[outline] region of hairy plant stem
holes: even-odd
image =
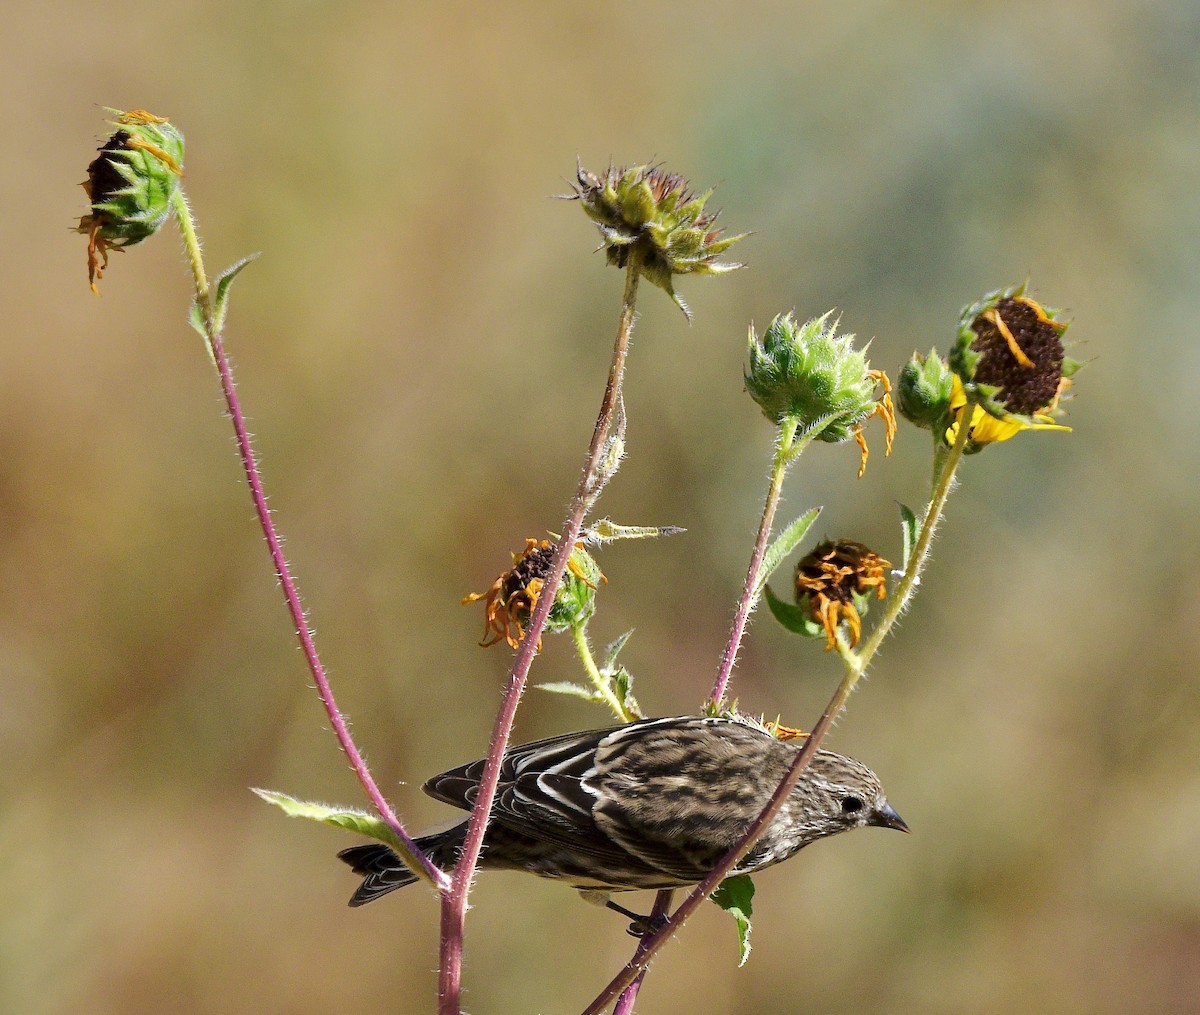
[[[846,667],[846,672],[821,716],[793,761],[786,776],[741,840],[691,893],[655,932],[641,939],[633,957],[584,1011],[582,1015],[599,1015],[635,982],[640,982],[651,959],[680,926],[715,890],[737,863],[751,848],[776,815],[845,707],[850,696],[885,637],[910,600],[928,556],[934,532],[941,517],[966,445],[970,427],[961,425],[953,446],[941,458],[941,468],[936,473],[930,499],[911,556],[879,622],[860,652],[851,651],[839,635],[838,649]]]
[[[782,424],[772,466],[768,490],[741,597],[737,606],[732,627],[710,698],[713,707],[720,709],[750,615],[760,593],[759,576],[764,556],[769,543],[774,518],[780,501],[783,484],[787,469],[818,431],[805,433],[800,439],[796,440],[797,420],[791,419]]]
[[[597,694],[622,722],[632,722],[639,717],[628,710],[624,703],[618,698],[613,688],[613,682],[600,671],[596,663],[588,640],[586,622],[573,625],[571,631],[576,650],[586,672],[594,687]]]
[[[646,970],[643,968],[621,994],[614,1008],[613,1015],[632,1015],[635,1002],[645,977]],[[651,923],[665,918],[670,908],[674,895],[674,889],[666,889],[658,892],[650,915]],[[643,938],[635,952],[635,956],[640,953],[643,947]]]
[[[468,896],[498,784],[500,767],[527,677],[567,562],[583,527],[584,517],[593,500],[609,433],[620,402],[620,393],[634,320],[640,263],[631,258],[627,266],[623,298],[608,380],[578,486],[562,530],[550,568],[512,666],[504,696],[494,724],[475,804],[470,817],[461,856],[453,871],[450,887],[442,896],[439,980],[439,1015],[460,1015],[463,931]]]
[[[374,807],[398,838],[397,848],[413,871],[442,891],[449,885],[449,878],[424,855],[413,841],[381,792],[351,736],[347,721],[339,709],[302,607],[297,587],[283,553],[280,539],[270,514],[259,471],[237,394],[231,367],[216,325],[215,310],[194,221],[181,188],[176,188],[171,198],[171,207],[182,236],[189,265],[193,276],[197,303],[204,323],[209,352],[216,368],[234,430],[239,454],[256,511],[301,648],[334,733],[354,772]]]

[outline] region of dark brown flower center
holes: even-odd
[[[1046,319],[1038,306],[1030,300],[1019,297],[1003,300],[991,311],[977,318],[972,326],[977,336],[970,347],[982,355],[975,369],[974,381],[1000,388],[996,397],[1010,412],[1027,415],[1044,411],[1054,403],[1062,378],[1064,350],[1060,337],[1063,327]],[[1028,362],[1023,364],[1011,348],[1014,342]]]
[[[505,601],[514,594],[525,589],[536,579],[544,579],[549,572],[556,547],[551,542],[541,546],[530,548],[513,567],[504,579],[504,597]]]

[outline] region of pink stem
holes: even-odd
[[[688,896],[663,926],[641,941],[634,955],[622,970],[605,988],[582,1015],[599,1015],[644,972],[653,956],[662,946],[716,889],[737,863],[751,848],[780,810],[846,702],[835,696],[793,761],[785,778],[777,788],[767,804],[739,842]]]
[[[732,628],[710,698],[713,706],[719,708],[723,702],[725,693],[747,624],[749,616],[755,604],[755,593],[762,564],[768,545],[774,518],[780,500],[785,469],[779,467],[778,461],[772,471],[772,478],[747,572],[746,579],[736,612]]]
[[[613,1011],[613,1015],[631,1015],[639,992],[644,980],[646,970],[642,969],[631,983],[624,989]],[[666,918],[674,893],[673,889],[658,891],[651,913],[652,922]],[[644,948],[643,939],[635,951],[635,958],[641,954]]]
[[[584,517],[593,499],[592,491],[618,402],[634,314],[639,266],[631,261],[627,267],[624,297],[607,385],[585,461],[583,471],[548,573],[509,674],[508,684],[494,726],[476,799],[468,825],[460,858],[454,869],[449,890],[442,895],[441,941],[439,968],[439,1015],[459,1015],[461,1008],[461,974],[464,923],[468,897],[498,785],[500,768],[525,683],[567,562],[582,531]]]
[[[276,530],[269,512],[257,464],[238,399],[233,375],[220,336],[212,322],[207,292],[200,297],[208,329],[210,345],[235,433],[239,452],[258,518],[304,655],[333,730],[354,772],[376,810],[420,865],[428,879],[443,892],[449,887],[449,877],[426,857],[409,835],[381,792],[353,740],[346,721],[338,707],[324,668],[321,662]]]

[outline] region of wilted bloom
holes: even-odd
[[[536,606],[550,569],[556,546],[548,540],[527,539],[524,550],[513,554],[513,567],[499,576],[486,593],[472,593],[462,599],[463,606],[481,599],[485,602],[485,631],[481,646],[488,647],[505,640],[513,649],[518,647],[527,624]],[[558,633],[583,623],[594,611],[596,586],[606,581],[595,560],[577,543],[570,556],[545,628],[548,633]]]
[[[861,611],[865,613],[867,598],[871,595],[880,600],[886,599],[886,569],[892,565],[862,544],[846,540],[821,543],[798,563],[795,574],[795,591],[797,604],[808,609],[812,620],[820,624],[826,636],[826,651],[835,647],[837,626],[844,619],[848,625],[850,646],[856,646],[861,635]]]
[[[91,205],[90,212],[81,218],[76,231],[88,235],[89,281],[93,292],[108,263],[108,253],[140,242],[158,230],[168,215],[170,201],[182,175],[184,144],[183,135],[167,120],[140,109],[119,114],[113,124],[119,128],[99,149],[99,156],[88,166],[88,178],[83,184]]]
[[[763,728],[775,738],[781,740],[805,739],[809,736],[808,732],[801,728],[795,728],[784,725],[778,716],[775,720],[768,722],[760,719]]]
[[[742,264],[720,261],[718,256],[746,235],[722,236],[723,230],[713,226],[718,213],[704,211],[712,190],[696,195],[682,176],[667,173],[658,166],[642,165],[619,169],[611,164],[605,173],[597,175],[578,167],[574,193],[567,196],[580,201],[585,213],[598,226],[608,263],[623,269],[634,257],[642,275],[665,292],[687,313],[687,307],[673,291],[673,276],[684,274],[720,274],[740,268]]]
[[[799,325],[791,313],[775,316],[760,339],[751,326],[748,345],[749,365],[745,372],[746,389],[775,425],[795,420],[800,435],[816,430],[818,440],[835,444],[853,438],[861,450],[859,477],[865,470],[868,451],[861,427],[873,415],[884,420],[886,451],[889,455],[896,430],[895,412],[890,394],[890,384],[884,372],[870,369],[864,353],[852,347],[854,336],[837,334],[838,321],[827,323],[833,311]]]
[[[1068,324],[1057,319],[1057,311],[1049,310],[1023,294],[1023,285],[991,294],[963,312],[958,339],[949,363],[956,376],[950,406],[953,421],[946,432],[946,442],[953,443],[966,415],[970,413],[967,453],[978,451],[986,444],[1009,439],[1023,430],[1071,430],[1052,421],[1061,396],[1078,364],[1066,357],[1061,337]]]

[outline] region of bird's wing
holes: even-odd
[[[617,758],[647,735],[647,726],[660,727],[663,734],[702,721],[696,717],[646,720],[622,727],[570,734],[513,748],[504,756],[492,819],[522,834],[568,847],[574,852],[617,865],[640,865],[683,878],[699,880],[723,853],[717,852],[706,868],[696,866],[707,858],[681,857],[676,845],[668,841],[640,840],[636,814],[632,822],[622,806],[607,807],[605,776],[595,768],[598,751],[608,758]],[[430,796],[467,810],[474,806],[484,762],[476,761],[433,777],[423,787]]]
[[[703,717],[685,717],[646,735],[628,738],[614,736],[597,751],[597,765],[604,773],[602,791],[592,816],[605,838],[640,860],[683,881],[700,881],[736,843],[780,782],[786,770],[788,755],[762,751],[762,739],[771,735],[748,725]]]
[[[498,799],[494,809],[500,810],[499,800],[523,776],[558,772],[579,767],[579,762],[593,756],[597,744],[612,730],[593,730],[564,735],[510,748],[502,761],[498,787]],[[481,759],[446,771],[428,780],[423,787],[424,792],[438,800],[464,810],[472,810],[486,762]]]

